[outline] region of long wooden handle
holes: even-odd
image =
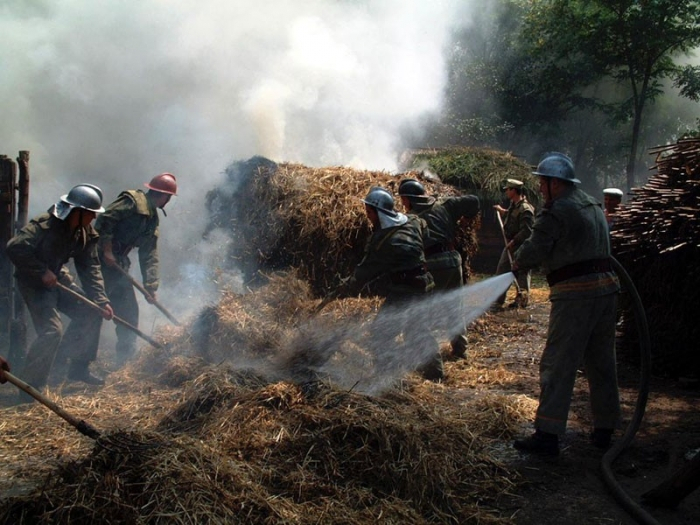
[[[54,412],[74,427],[80,432],[88,437],[95,439],[100,438],[100,432],[83,420],[81,420],[67,412],[30,385],[7,371],[2,371],[7,380],[28,394]]]
[[[163,350],[163,345],[126,321],[114,315],[112,319],[115,323],[124,326],[134,332],[155,347]],[[57,281],[56,286],[101,313],[103,313],[104,309],[83,295]]]
[[[155,306],[173,323],[178,326],[181,326],[181,323],[160,303],[149,293],[144,286],[140,283],[123,268],[117,264],[111,268],[115,268],[123,274],[132,284],[135,287],[140,291],[149,302]]]
[[[496,209],[496,213],[502,234],[504,241],[505,245],[505,249],[507,253],[510,264],[512,270],[513,264],[513,258],[511,253],[508,247],[508,240],[506,236],[503,221],[499,211]],[[519,294],[521,291],[517,279],[513,281]]]

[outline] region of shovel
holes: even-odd
[[[117,264],[109,268],[115,268],[127,278],[135,288],[136,288],[143,294],[147,301],[155,306],[173,323],[178,326],[181,326],[181,323],[160,303],[150,294],[146,288],[127,272],[127,271]]]
[[[3,371],[5,378],[20,389],[25,392],[58,415],[78,430],[82,434],[96,440],[101,436],[100,432],[83,420],[80,420],[67,412],[30,385],[7,371]]]
[[[112,319],[115,323],[124,326],[137,334],[156,348],[160,349],[164,349],[164,346],[131,324],[115,315],[114,315]],[[101,313],[105,311],[100,306],[76,291],[58,282],[57,281],[56,286],[63,291],[64,291],[80,301],[88,305],[92,308]]]
[[[499,211],[496,211],[496,214],[503,237],[508,258],[512,269],[513,263],[513,258],[511,253],[507,246],[508,242],[505,232],[503,221]],[[518,294],[520,294],[521,290],[516,278],[513,282],[514,282]]]

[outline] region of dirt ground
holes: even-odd
[[[587,385],[584,374],[580,373],[575,389],[568,429],[563,441],[561,455],[553,459],[522,455],[510,449],[502,453],[505,460],[528,480],[514,499],[503,502],[503,509],[512,504],[514,522],[520,524],[631,524],[640,522],[617,501],[603,478],[601,464],[603,453],[589,444],[590,420]],[[700,386],[687,382],[652,377],[645,414],[639,429],[631,443],[612,463],[614,479],[629,497],[631,503],[639,505],[642,495],[683,465],[687,456],[700,447]],[[523,379],[513,391],[537,397],[539,356],[543,345],[549,309],[546,292],[541,285],[535,292],[535,302],[526,311],[506,311],[488,316],[490,325],[498,319],[512,336],[505,345],[495,338],[503,337],[492,330],[474,334],[471,339],[477,359],[498,361]],[[700,488],[685,498],[675,510],[641,506],[648,517],[666,525],[687,525],[700,523]],[[640,388],[640,374],[636,367],[621,363],[618,370],[624,417],[623,428],[614,437],[620,439],[633,415]],[[500,355],[489,355],[487,349],[502,348]],[[531,427],[524,427],[523,433],[531,433]]]
[[[633,524],[638,522],[613,496],[602,476],[601,461],[603,454],[588,443],[590,425],[586,377],[581,373],[576,385],[568,429],[559,458],[546,459],[520,454],[512,448],[510,439],[495,443],[492,455],[523,477],[525,483],[515,486],[514,492],[497,497],[497,506],[502,516],[517,524]],[[532,304],[525,310],[508,310],[483,316],[471,326],[469,360],[446,361],[447,380],[441,387],[447,403],[489,394],[524,395],[536,401],[538,392],[538,368],[549,312],[546,286],[536,280]],[[632,442],[611,465],[615,479],[633,502],[639,503],[642,495],[683,465],[689,453],[700,447],[700,387],[689,382],[652,378],[645,416]],[[127,422],[144,427],[151,426],[181,398],[178,389],[148,390],[139,409],[120,406],[118,401],[102,397],[91,406],[83,407],[91,421],[101,429]],[[46,450],[70,449],[76,454],[87,453],[91,443],[42,407],[34,406],[31,413],[45,413],[46,421],[56,421],[57,433],[50,435],[24,435],[16,439],[43,441]],[[674,510],[641,507],[655,520],[666,525],[700,524],[700,490],[696,490]],[[632,418],[639,393],[639,373],[634,366],[620,364],[619,372],[625,424]],[[7,419],[22,415],[27,408],[10,408],[17,391],[10,385],[1,385],[0,390],[0,432],[8,432]],[[32,460],[30,450],[23,459],[28,469],[27,484],[35,482],[35,476],[51,468],[52,463],[38,458]],[[465,379],[473,378],[475,368],[487,373],[497,370],[516,379],[507,381],[491,381],[486,378],[475,385]],[[54,400],[63,405],[72,394],[85,395],[87,390],[65,385]],[[20,493],[27,488],[20,485],[5,489],[3,496]],[[18,460],[0,449],[0,458],[5,463]],[[533,430],[525,421],[521,432],[525,435]],[[109,367],[98,360],[97,371],[105,371]],[[114,388],[109,382],[104,391]]]

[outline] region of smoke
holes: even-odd
[[[157,0],[84,2],[80,0],[6,0],[0,4],[1,66],[0,96],[4,103],[0,125],[3,153],[14,158],[19,150],[29,150],[31,176],[30,215],[44,211],[73,185],[82,182],[96,183],[104,190],[106,203],[114,200],[122,189],[138,188],[156,174],[169,170],[179,179],[179,196],[168,205],[168,217],[161,221],[161,259],[165,276],[160,300],[175,312],[191,312],[212,297],[221,284],[216,279],[235,281],[236,276],[214,275],[217,259],[225,250],[226,238],[204,244],[200,236],[205,223],[204,198],[207,191],[224,183],[223,171],[230,162],[256,155],[314,166],[345,165],[365,169],[395,169],[400,148],[399,131],[440,110],[445,81],[444,52],[454,26],[469,24],[471,3],[458,0],[356,0],[207,0],[199,2]]]

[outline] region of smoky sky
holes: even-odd
[[[31,151],[30,214],[41,212],[76,183],[89,182],[102,186],[108,203],[123,189],[138,187],[158,173],[168,171],[177,175],[180,195],[167,206],[168,217],[161,220],[161,258],[166,265],[178,266],[179,289],[170,298],[193,298],[182,289],[207,273],[197,265],[203,256],[215,258],[221,247],[201,244],[205,192],[223,183],[223,171],[232,161],[257,155],[314,166],[344,165],[364,169],[394,170],[400,150],[399,131],[440,110],[446,76],[445,55],[452,29],[469,25],[471,2],[456,0],[212,0],[206,1],[132,0],[1,0],[0,5],[0,95],[4,114],[0,122],[0,152],[14,158],[19,150]]]

